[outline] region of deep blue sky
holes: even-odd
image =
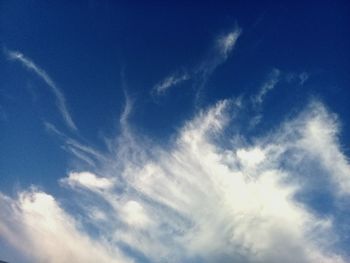
[[[0,192],[12,193],[18,188],[24,188],[32,184],[37,185],[53,193],[60,191],[57,180],[65,175],[75,165],[63,147],[63,140],[45,129],[44,123],[50,123],[63,133],[105,151],[104,137],[113,138],[119,131],[119,117],[125,105],[124,89],[135,104],[130,120],[138,132],[159,142],[169,141],[176,130],[200,108],[209,106],[221,99],[232,98],[242,95],[249,97],[255,95],[274,69],[280,70],[284,76],[305,74],[309,77],[301,86],[295,82],[283,81],[268,94],[262,112],[269,117],[253,132],[257,134],[272,129],[290,114],[304,106],[313,98],[317,98],[338,115],[342,123],[341,144],[345,153],[350,154],[350,73],[350,5],[348,1],[327,0],[317,1],[119,1],[90,1],[0,1],[0,43],[2,51],[0,57]],[[201,91],[199,101],[196,97],[198,87],[191,80],[185,82],[156,99],[151,94],[152,88],[170,73],[196,69],[201,62],[209,56],[216,38],[237,27],[242,28],[242,33],[230,57],[211,74]],[[18,51],[32,60],[49,75],[65,96],[67,106],[80,132],[75,132],[66,127],[55,105],[55,98],[42,79],[19,63],[10,60],[6,55],[6,50]]]

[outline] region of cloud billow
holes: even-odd
[[[104,154],[104,158],[100,158],[100,166],[91,171],[72,171],[59,182],[70,190],[77,198],[82,197],[77,204],[83,211],[79,217],[64,209],[65,205],[56,197],[35,188],[19,193],[17,198],[0,195],[0,209],[5,212],[0,214],[0,235],[21,253],[28,256],[29,262],[239,262],[263,263],[296,262],[302,263],[346,262],[346,256],[334,248],[341,240],[337,230],[342,227],[335,219],[340,210],[328,216],[323,216],[314,212],[310,204],[304,203],[295,197],[300,193],[309,191],[306,162],[315,161],[332,191],[331,199],[349,198],[350,190],[350,165],[338,142],[339,120],[327,110],[321,102],[314,101],[296,116],[280,124],[280,128],[270,132],[248,144],[237,134],[228,135],[224,132],[227,127],[236,125],[234,116],[239,115],[240,109],[234,101],[224,100],[206,110],[202,110],[179,130],[175,141],[165,147],[142,139],[129,128],[115,140],[113,151]],[[93,235],[88,231],[91,226],[98,234]]]

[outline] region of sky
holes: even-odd
[[[46,1],[0,1],[0,261],[26,263],[104,262],[109,263],[191,262],[198,263],[226,262],[245,263],[345,263],[350,262],[350,147],[350,64],[350,5],[348,1],[201,1]]]

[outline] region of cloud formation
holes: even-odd
[[[65,123],[69,128],[73,130],[78,130],[70,114],[66,104],[66,100],[64,95],[62,91],[58,88],[56,84],[46,72],[35,64],[31,59],[27,57],[23,54],[19,52],[5,49],[4,51],[7,56],[12,60],[18,61],[24,65],[28,70],[32,71],[40,77],[48,86],[55,97],[57,107]]]
[[[192,69],[184,72],[171,74],[161,81],[155,85],[152,89],[151,93],[154,95],[163,95],[172,87],[178,85],[187,80],[192,79],[196,88],[198,95],[201,91],[210,76],[215,70],[216,68],[227,60],[232,52],[242,32],[241,28],[236,27],[231,31],[218,37],[215,41],[213,46],[206,57]]]
[[[216,39],[213,47],[210,51],[208,55],[194,70],[196,78],[196,82],[194,84],[196,91],[196,102],[197,104],[201,97],[202,96],[203,90],[208,80],[218,67],[224,63],[228,60],[243,30],[237,26],[233,30],[227,33],[222,35]]]
[[[153,87],[152,93],[156,95],[161,95],[165,93],[166,91],[172,87],[177,85],[185,81],[190,79],[190,78],[189,74],[185,72],[186,73],[179,74],[175,74],[175,73],[168,76],[163,80],[157,84]]]
[[[97,242],[95,241],[85,233],[81,231],[79,222],[64,211],[54,197],[38,190],[33,189],[29,191],[21,192],[16,200],[10,199],[6,196],[0,195],[1,210],[0,221],[0,237],[5,238],[25,256],[28,262],[50,262],[54,263],[71,262],[131,262],[118,253],[116,248],[110,249],[108,243],[103,241]]]
[[[104,155],[97,150],[90,146],[84,144],[76,140],[69,137],[65,134],[56,128],[56,126],[48,122],[44,122],[44,126],[47,132],[48,132],[54,135],[58,136],[58,138],[62,140],[63,144],[63,149],[72,154],[78,159],[83,162],[91,166],[91,167],[95,167],[97,162],[99,162],[105,159]]]
[[[94,171],[73,171],[60,182],[72,191],[80,211],[79,216],[71,214],[58,199],[53,196],[36,189],[20,192],[16,199],[1,195],[0,204],[0,236],[9,242],[21,253],[28,255],[29,262],[226,262],[277,263],[281,262],[316,263],[346,263],[348,254],[335,249],[342,237],[337,230],[343,227],[335,218],[343,210],[334,206],[331,214],[323,215],[315,212],[313,204],[304,202],[298,197],[315,187],[315,180],[324,180],[331,189],[330,199],[349,198],[350,190],[350,165],[338,141],[339,125],[336,116],[328,111],[320,102],[314,101],[299,114],[281,124],[279,128],[257,138],[243,138],[237,134],[226,135],[226,127],[240,124],[234,121],[240,110],[233,101],[225,100],[206,110],[201,111],[184,125],[170,145],[162,146],[143,140],[130,130],[116,139],[115,146]],[[321,192],[326,190],[321,186],[316,189]]]
[[[267,80],[262,86],[258,94],[256,94],[252,99],[254,105],[258,106],[262,104],[264,99],[268,92],[269,92],[274,89],[277,84],[280,80],[280,77],[281,73],[279,69],[273,69],[269,76]]]
[[[222,55],[224,59],[227,59],[234,47],[241,33],[241,29],[237,27],[236,29],[218,38],[217,42],[219,50]]]
[[[109,189],[113,187],[113,182],[111,179],[105,178],[100,178],[95,175],[95,174],[88,172],[71,172],[68,177],[61,180],[62,184],[67,184],[68,186],[73,188],[77,187],[81,187],[86,188],[91,190],[95,189],[100,190],[105,190]]]

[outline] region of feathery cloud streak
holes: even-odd
[[[222,56],[222,60],[226,60],[229,56],[233,49],[236,44],[237,41],[241,34],[242,30],[238,27],[237,26],[234,30],[224,35],[223,35],[217,39],[217,47]]]
[[[239,110],[231,100],[218,103],[186,123],[172,144],[165,147],[141,140],[128,129],[127,140],[119,137],[112,152],[106,154],[107,161],[103,161],[100,168],[93,171],[73,171],[60,182],[77,194],[77,204],[83,212],[79,216],[80,222],[53,196],[35,189],[19,193],[17,199],[1,195],[0,209],[5,212],[0,214],[0,235],[33,262],[88,262],[254,262],[346,263],[346,257],[333,247],[341,241],[342,235],[338,230],[343,227],[335,218],[341,211],[335,206],[330,214],[324,215],[313,212],[312,205],[298,200],[298,195],[307,193],[317,180],[324,179],[332,190],[330,199],[349,198],[350,190],[350,165],[338,142],[339,125],[337,119],[318,101],[313,102],[297,116],[282,123],[279,129],[272,131],[248,144],[239,135],[223,136],[225,129],[228,125],[236,125],[234,116],[239,115]],[[94,235],[90,234],[89,229],[95,229]],[[326,190],[319,186],[320,193]]]
[[[159,95],[161,95],[167,92],[168,89],[181,83],[185,81],[190,79],[190,78],[189,74],[185,72],[186,73],[181,74],[177,74],[175,73],[170,75],[163,80],[159,83],[155,85],[152,91],[152,94]]]
[[[195,67],[193,69],[185,71],[181,73],[175,73],[171,74],[161,81],[155,85],[152,89],[151,93],[154,95],[163,95],[172,87],[178,85],[187,80],[193,79],[195,82],[195,86],[199,92],[204,86],[206,82],[209,77],[215,70],[218,66],[226,61],[229,57],[235,46],[238,39],[241,34],[242,30],[237,26],[235,29],[227,33],[222,35],[216,39],[214,45],[210,51],[208,56]]]
[[[67,108],[65,96],[48,74],[42,69],[35,64],[31,59],[25,56],[21,53],[17,51],[13,51],[5,49],[4,51],[8,57],[12,60],[18,61],[22,63],[27,69],[32,71],[38,75],[48,86],[55,97],[57,106],[60,113],[64,121],[69,128],[73,130],[78,130]]]
[[[261,105],[262,104],[264,99],[268,92],[269,92],[274,89],[278,82],[279,82],[281,73],[280,70],[276,69],[273,69],[268,79],[263,85],[260,90],[259,93],[252,98],[253,103],[257,106]]]

